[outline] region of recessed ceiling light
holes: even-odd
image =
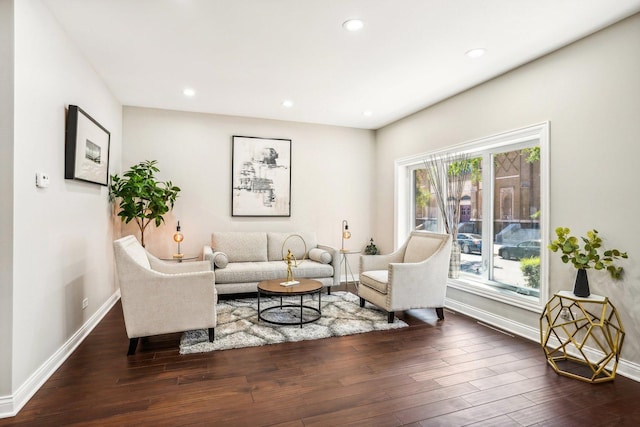
[[[291,108],[293,105],[293,101],[289,100],[284,100],[282,103],[283,106],[287,108]]]
[[[466,52],[465,55],[470,58],[478,58],[482,56],[486,53],[486,49],[482,48],[475,48]]]
[[[358,19],[351,19],[346,21],[342,24],[344,29],[345,29],[352,32],[358,31],[362,29],[364,25],[363,21]]]
[[[186,88],[183,90],[183,94],[188,97],[192,97],[195,96],[195,90],[191,88]]]
[[[373,113],[369,110],[366,110],[361,113],[365,116],[368,116],[366,117],[372,116]]]

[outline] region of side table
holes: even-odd
[[[180,263],[184,261],[192,261],[197,260],[201,257],[198,255],[189,255],[185,254],[184,256],[179,258],[173,257],[159,258],[163,261],[170,262],[175,262]]]
[[[557,374],[592,383],[598,383],[614,380],[625,333],[624,329],[617,311],[606,296],[592,295],[588,297],[577,297],[570,291],[559,291],[548,301],[540,318],[540,328],[541,344],[550,365]]]
[[[358,287],[358,281],[356,281],[352,270],[349,263],[347,255],[352,254],[359,254],[361,251],[340,250],[341,256],[341,274],[343,269],[344,269],[345,284],[348,290],[349,278],[349,274],[351,277],[351,281],[354,285],[357,291]]]

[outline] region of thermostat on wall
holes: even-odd
[[[50,180],[49,175],[46,173],[40,172],[36,172],[36,186],[41,188],[45,188],[49,186]]]

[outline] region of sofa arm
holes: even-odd
[[[317,244],[319,245],[315,246],[320,249],[324,250],[330,253],[332,257],[331,264],[333,268],[333,286],[336,286],[340,285],[340,264],[341,260],[340,257],[340,252],[336,248],[326,245]]]
[[[203,248],[203,261],[208,261],[210,264],[210,270],[212,270],[213,271],[215,267],[214,262],[214,256],[213,254],[214,252],[211,246],[205,245]]]

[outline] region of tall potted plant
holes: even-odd
[[[587,269],[593,268],[597,270],[607,270],[613,279],[620,279],[623,271],[622,267],[616,265],[615,261],[621,258],[628,258],[628,254],[617,249],[612,249],[606,250],[602,248],[602,240],[595,229],[588,231],[585,237],[580,238],[570,235],[570,229],[565,227],[559,227],[555,230],[557,237],[547,247],[554,252],[560,252],[561,256],[561,260],[565,263],[570,263],[578,270],[576,280],[574,287],[574,294],[579,297],[586,297],[590,295],[587,273]],[[579,246],[582,239],[583,247]]]
[[[128,223],[134,220],[141,231],[141,245],[145,247],[144,233],[148,225],[153,221],[157,227],[164,222],[164,215],[173,208],[180,188],[173,185],[171,181],[158,181],[154,175],[159,171],[156,160],[141,162],[133,166],[122,176],[112,175],[109,190],[109,197],[111,202],[118,203],[119,210],[117,214],[123,222]]]

